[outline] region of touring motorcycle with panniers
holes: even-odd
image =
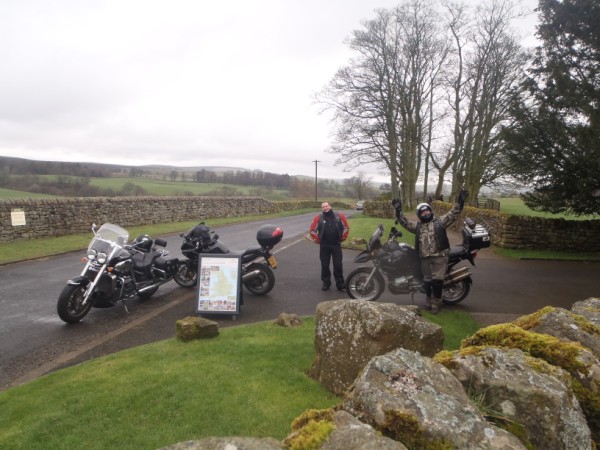
[[[418,292],[425,292],[419,255],[414,247],[409,244],[397,241],[403,235],[396,227],[392,227],[385,243],[381,242],[384,231],[384,226],[380,223],[367,244],[367,248],[356,256],[354,262],[361,263],[371,261],[373,265],[360,267],[351,272],[346,279],[346,292],[350,298],[371,301],[377,300],[384,293],[386,285],[389,291],[394,295],[405,294],[413,295]],[[451,247],[443,288],[442,303],[450,305],[457,304],[468,296],[472,282],[470,269],[466,266],[456,266],[461,262],[467,260],[472,266],[479,249],[490,247],[491,243],[490,233],[481,225],[477,224],[473,219],[466,218],[462,232],[463,240],[461,245]]]
[[[252,293],[256,295],[264,295],[271,291],[275,283],[275,278],[273,270],[277,267],[277,262],[275,257],[271,252],[274,246],[281,241],[283,234],[282,228],[276,225],[266,224],[259,228],[256,238],[259,245],[247,248],[241,252],[242,276],[242,281],[245,287]],[[219,235],[207,227],[203,221],[185,233],[180,234],[183,239],[181,250],[186,259],[180,261],[174,279],[178,285],[188,288],[196,286],[199,259],[202,254],[233,254],[227,246],[219,240]]]
[[[167,258],[168,252],[165,248],[168,243],[163,239],[153,240],[149,235],[140,235],[129,245],[129,232],[116,224],[105,223],[98,230],[95,223],[91,227],[94,235],[88,247],[86,257],[82,258],[85,265],[80,275],[69,280],[58,297],[57,311],[60,318],[67,323],[76,323],[83,319],[89,312],[92,307],[101,308],[111,307],[121,301],[127,311],[126,300],[136,296],[144,299],[149,298],[157,291],[160,286],[172,280],[176,274],[179,264],[179,258]]]

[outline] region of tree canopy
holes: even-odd
[[[534,209],[545,211],[578,214],[600,214],[600,3],[592,0],[540,0],[537,11],[540,19],[537,35],[542,44],[536,49],[536,54],[521,96],[513,106],[514,122],[503,133],[509,170],[518,180],[527,182],[534,189],[523,196],[526,204]]]

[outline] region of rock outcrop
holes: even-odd
[[[351,384],[372,357],[384,354],[397,348],[404,348],[420,352],[425,355],[432,356],[443,348],[443,333],[440,327],[419,317],[417,307],[404,307],[391,304],[368,302],[346,299],[320,303],[317,307],[316,316],[315,347],[316,351],[310,374],[324,386],[336,394],[342,395]]]

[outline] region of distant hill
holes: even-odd
[[[181,172],[192,173],[202,170],[218,173],[243,171],[254,172],[263,172],[259,170],[251,170],[239,167],[209,166],[201,166],[187,167],[164,165],[144,165],[140,166],[128,165],[120,165],[89,162],[67,162],[32,160],[21,158],[0,156],[0,172],[18,175],[64,175],[94,177],[108,177],[120,174],[128,174],[132,169],[145,172],[158,174],[169,173],[173,171]]]

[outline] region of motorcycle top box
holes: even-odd
[[[491,238],[489,232],[481,225],[477,224],[472,228],[468,226],[465,226],[465,230],[467,234],[469,241],[469,250],[476,250],[484,248],[487,248],[491,246]]]
[[[256,238],[259,244],[263,247],[268,248],[272,248],[278,243],[282,240],[283,234],[282,228],[275,225],[267,224],[261,227],[257,232],[257,236]]]

